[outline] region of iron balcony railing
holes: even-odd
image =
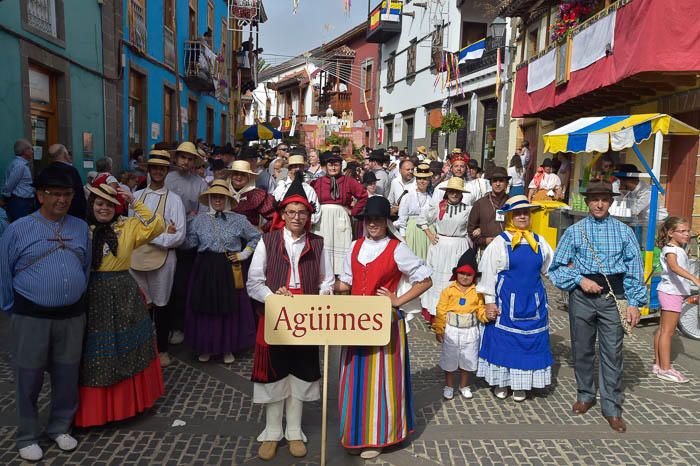
[[[487,37],[484,52],[481,58],[471,60],[467,60],[459,65],[460,76],[465,76],[472,73],[489,68],[497,64],[497,49],[505,47],[506,42],[505,35],[500,36],[495,36]],[[501,58],[503,61],[503,54]]]
[[[57,37],[56,12],[55,0],[27,0],[27,21],[29,25],[52,37]]]

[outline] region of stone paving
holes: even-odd
[[[472,379],[474,398],[470,401],[457,396],[449,402],[440,398],[444,375],[438,366],[439,346],[427,325],[419,318],[411,322],[409,337],[416,424],[416,432],[406,443],[389,449],[377,459],[368,462],[346,455],[338,443],[336,399],[329,398],[328,465],[418,466],[429,465],[589,465],[605,464],[636,465],[700,465],[700,354],[700,342],[679,337],[674,340],[675,366],[692,377],[690,383],[683,385],[670,384],[651,376],[653,322],[625,340],[625,418],[628,423],[628,434],[613,433],[595,406],[586,416],[574,416],[569,410],[575,396],[575,382],[570,360],[567,313],[560,311],[560,293],[551,292],[551,343],[556,362],[553,386],[535,393],[524,403],[497,400],[482,381]],[[315,465],[320,463],[321,402],[306,405],[303,429],[309,438],[309,455],[302,460],[292,458],[284,444],[273,462],[258,460],[256,437],[264,424],[264,411],[252,403],[252,383],[248,380],[252,366],[252,351],[240,355],[234,364],[198,363],[185,346],[175,350],[176,363],[164,371],[166,393],[151,410],[136,418],[100,428],[75,430],[80,446],[72,453],[61,452],[46,439],[42,444],[45,449],[44,464],[88,465]],[[14,447],[14,386],[8,346],[8,318],[0,315],[0,465],[21,465]],[[39,402],[45,418],[48,405],[48,377]],[[172,427],[174,420],[185,421],[185,426]]]

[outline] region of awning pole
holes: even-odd
[[[635,142],[632,147],[635,153],[647,172],[650,176],[653,182],[653,185],[657,187],[660,192],[665,195],[665,191],[661,185],[657,177],[660,171],[661,153],[661,147],[658,141],[661,137],[661,145],[663,142],[663,137],[661,132],[657,132],[655,141],[654,164],[654,170],[649,166],[644,157],[639,150],[639,149]],[[657,148],[659,152],[658,155],[658,167],[656,162],[657,154]]]
[[[648,171],[654,181],[651,187],[648,226],[645,249],[644,272],[645,281],[648,281],[653,271],[653,260],[656,232],[656,222],[657,216],[659,191],[663,192],[657,178],[660,174],[663,140],[663,135],[660,131],[655,133],[653,163],[654,170],[649,169],[648,165],[639,152],[638,148],[635,143],[633,148],[644,164]]]

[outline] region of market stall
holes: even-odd
[[[557,239],[563,230],[587,214],[579,190],[584,189],[591,175],[591,168],[602,154],[612,151],[616,153],[630,149],[634,155],[628,155],[629,160],[619,160],[618,163],[639,163],[641,173],[615,173],[620,177],[645,178],[650,180],[651,190],[648,216],[633,215],[624,203],[615,203],[611,209],[611,214],[631,227],[638,236],[643,253],[645,280],[649,289],[649,305],[642,310],[642,317],[654,317],[658,312],[658,302],[656,298],[656,286],[659,280],[654,278],[654,246],[659,216],[659,194],[665,194],[665,190],[660,181],[664,140],[664,136],[699,136],[700,131],[666,114],[647,114],[582,118],[544,135],[544,152],[573,154],[580,160],[570,182],[569,191],[569,205],[548,213],[548,222],[541,227],[550,230],[557,228]],[[578,155],[584,155],[582,161]]]

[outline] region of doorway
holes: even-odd
[[[30,113],[32,132],[32,143],[34,150],[34,161],[33,165],[34,173],[37,173],[48,165],[48,149],[50,145],[58,142],[58,132],[56,86],[56,76],[45,69],[31,64],[28,70],[30,102]]]

